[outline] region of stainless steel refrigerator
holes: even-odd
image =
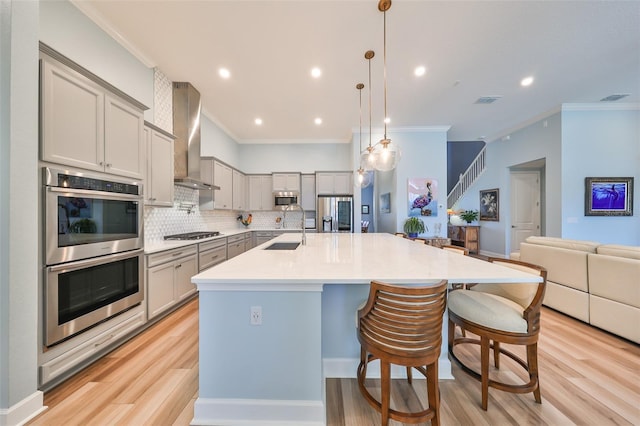
[[[353,232],[353,198],[350,196],[318,196],[316,217],[317,219],[317,232]]]

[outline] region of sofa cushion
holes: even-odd
[[[596,251],[599,254],[622,257],[627,258],[640,260],[640,247],[638,246],[615,245],[611,244],[599,245]]]
[[[547,270],[547,280],[586,292],[588,291],[587,263],[587,252],[583,251],[525,242],[520,245],[520,260],[526,262],[542,266]]]
[[[595,326],[601,328],[617,335],[640,344],[640,327],[637,326],[640,324],[640,309],[614,301],[596,296],[590,294],[590,323]]]
[[[548,280],[545,295],[543,302],[544,305],[564,313],[584,322],[589,323],[589,294],[566,286],[557,284]]]
[[[531,236],[526,238],[525,242],[532,244],[536,244],[560,248],[583,251],[586,252],[595,253],[598,246],[600,246],[600,243],[580,240],[571,240],[562,238],[537,236]]]
[[[598,296],[638,308],[640,308],[640,259],[600,254],[588,254],[589,289],[590,294]]]

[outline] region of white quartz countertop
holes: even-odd
[[[169,240],[155,241],[151,243],[145,243],[144,251],[147,255],[177,248],[185,247],[191,245],[215,240],[241,234],[244,234],[252,231],[263,232],[267,231],[271,232],[302,233],[301,229],[285,229],[263,228],[249,228],[245,229],[233,229],[220,231],[221,235],[213,237],[196,240]]]
[[[540,277],[467,256],[462,255],[388,234],[380,233],[351,234],[346,233],[307,234],[307,244],[298,246],[296,250],[264,250],[268,245],[278,242],[300,241],[300,234],[284,234],[251,250],[191,277],[200,290],[253,290],[261,288],[265,290],[298,288],[305,284],[363,284],[376,280],[399,284],[403,283],[412,284],[436,282],[447,278],[451,283],[514,282],[539,282]]]

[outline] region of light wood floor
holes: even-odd
[[[454,365],[453,372],[456,380],[440,380],[442,425],[640,425],[640,347],[551,310],[543,308],[541,333],[539,346],[542,404],[535,404],[532,394],[516,395],[490,389],[488,412],[481,411],[479,383],[471,379]],[[193,406],[198,390],[198,306],[197,298],[140,335],[45,395],[45,404],[50,408],[32,421],[30,425],[188,425],[193,416]],[[327,426],[371,426],[379,423],[379,416],[360,396],[355,379],[328,379],[327,384]],[[427,398],[424,381],[414,381],[413,387],[407,385],[405,380],[394,381],[392,402],[399,409],[415,407]],[[502,378],[517,377],[507,358],[503,357],[500,371],[491,371]],[[475,347],[468,353],[459,352],[460,356],[475,357]],[[369,384],[374,390],[378,381],[372,380]],[[401,425],[392,421],[390,425]]]

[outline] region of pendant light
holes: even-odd
[[[364,170],[361,164],[356,173],[355,180],[355,187],[365,188],[369,186],[371,182],[371,176],[369,171]],[[359,92],[360,129],[359,130],[359,147],[361,150],[362,144],[362,94],[361,92],[365,85],[359,82],[356,86]]]
[[[372,121],[371,116],[372,107],[371,106],[371,59],[375,56],[375,52],[371,50],[365,52],[364,58],[368,61],[369,92],[369,145],[365,150],[361,152],[361,159],[360,164],[363,169],[367,171],[371,171],[374,170],[377,162],[375,153],[371,141],[372,134],[371,125]]]
[[[392,143],[391,139],[387,137],[387,80],[386,57],[386,12],[391,6],[392,0],[380,0],[378,4],[379,11],[383,12],[383,53],[384,105],[384,138],[377,143],[374,151],[376,156],[375,169],[381,171],[389,171],[394,169],[398,164],[400,157],[400,151],[397,144]]]

